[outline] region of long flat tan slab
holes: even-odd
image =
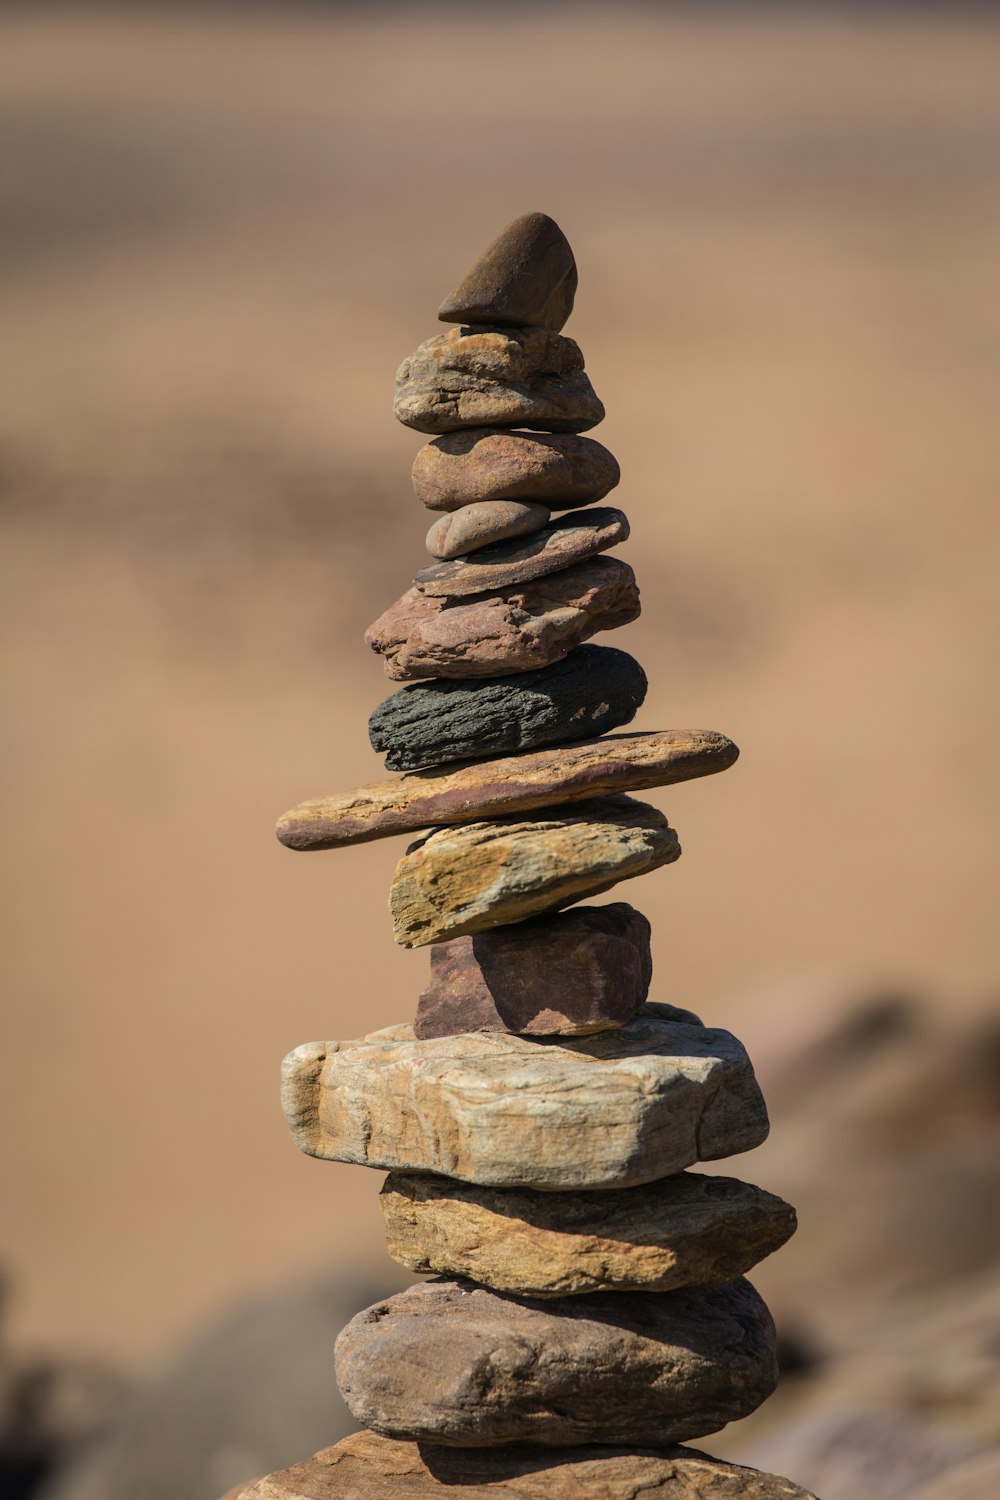
[[[739,751],[732,741],[716,731],[659,731],[606,737],[487,761],[468,762],[442,771],[419,771],[303,803],[281,816],[276,830],[279,840],[289,848],[301,850],[329,849],[415,831],[435,825],[450,825],[509,815],[538,808],[671,784],[724,770],[736,761]]]

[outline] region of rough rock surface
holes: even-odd
[[[270,1476],[243,1491],[241,1500],[414,1500],[540,1500],[817,1500],[814,1496],[785,1479],[721,1461],[687,1447],[629,1448],[601,1447],[571,1448],[550,1456],[540,1449],[517,1445],[502,1449],[455,1449],[386,1438],[368,1431],[357,1433],[300,1464]]]
[[[478,549],[469,555],[431,564],[419,570],[414,583],[425,593],[450,597],[463,597],[506,588],[551,574],[584,561],[626,540],[629,535],[629,524],[623,512],[611,507],[597,507],[582,514],[574,512],[557,517],[528,537]]]
[[[475,1033],[418,1042],[410,1026],[388,1028],[356,1041],[306,1044],[287,1056],[283,1071],[283,1108],[299,1148],[313,1156],[393,1170],[433,1173],[487,1186],[528,1187],[550,1192],[630,1187],[676,1173],[698,1161],[716,1160],[750,1150],[767,1138],[767,1112],[745,1049],[728,1032],[704,1027],[668,1006],[649,1005],[626,1027],[581,1039],[544,1041],[497,1033]]]
[[[601,1291],[661,1291],[736,1279],[787,1241],[797,1225],[794,1210],[779,1197],[733,1178],[684,1173],[630,1189],[572,1194],[489,1188],[443,1178],[397,1173],[388,1176],[380,1198],[390,1255],[412,1271],[469,1278],[499,1291],[538,1297],[561,1297]]]
[[[439,309],[438,318],[445,322],[523,327],[539,326],[558,331],[564,326],[572,311],[577,283],[577,270],[572,250],[560,227],[546,214],[534,212],[516,218],[485,250]]]
[[[515,500],[492,500],[471,503],[460,510],[441,517],[431,527],[426,536],[426,548],[436,558],[449,560],[512,538],[528,535],[546,526],[551,518],[548,506],[534,502]]]
[[[476,328],[461,326],[427,340],[401,364],[396,377],[395,415],[402,423],[421,432],[436,433],[487,426],[541,428],[545,430],[574,433],[587,430],[603,420],[604,409],[584,371],[583,355],[575,341],[541,328]]]
[[[738,757],[738,748],[726,737],[714,731],[656,731],[639,734],[608,736],[558,748],[530,752],[491,761],[473,762],[455,769],[415,772],[346,792],[304,802],[283,815],[276,826],[277,838],[288,847],[300,850],[328,849],[418,830],[433,825],[449,825],[680,782],[727,769]]]
[[[582,807],[555,808],[523,818],[510,818],[436,829],[410,846],[397,866],[389,889],[394,939],[405,947],[418,947],[509,924],[560,908],[677,860],[681,851],[676,835],[658,809],[626,797],[593,800]]]
[[[418,451],[412,467],[412,485],[419,500],[430,510],[453,511],[472,502],[499,499],[530,499],[544,502],[550,510],[571,508],[604,498],[620,481],[620,467],[611,452],[595,440],[576,435],[521,432],[485,428],[461,431],[437,437]]]
[[[419,1002],[413,1031],[420,1040],[467,1031],[504,1031],[525,1035],[586,1035],[620,1026],[632,1019],[646,999],[652,975],[649,922],[642,914],[623,902],[599,907],[585,906],[433,945],[430,952],[431,979]]]
[[[599,557],[538,580],[467,600],[450,600],[412,588],[365,631],[366,644],[384,657],[386,675],[397,681],[436,678],[464,678],[507,675],[538,669],[555,663],[599,631],[617,628],[634,620],[640,613],[639,593],[631,567],[615,558]]]
[[[517,751],[594,737],[631,721],[644,699],[648,683],[642,668],[630,655],[611,647],[583,645],[552,666],[536,671],[467,683],[461,681],[439,680],[404,687],[377,706],[369,720],[369,738],[375,751],[386,752],[385,765],[392,770],[415,770],[467,759],[483,760]]]
[[[462,1446],[532,1443],[551,1445],[602,1443],[670,1444],[709,1434],[752,1411],[773,1392],[777,1382],[774,1327],[765,1304],[746,1280],[662,1293],[597,1293],[556,1303],[502,1295],[469,1282],[422,1282],[355,1316],[336,1343],[336,1372],[341,1394],[356,1420],[384,1435]]]

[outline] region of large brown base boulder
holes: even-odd
[[[258,1481],[225,1500],[347,1500],[483,1500],[495,1500],[499,1493],[529,1500],[633,1500],[641,1494],[644,1500],[816,1500],[815,1496],[780,1477],[722,1462],[690,1448],[643,1449],[603,1448],[569,1449],[546,1452],[520,1447],[485,1450],[442,1449],[360,1432],[302,1463]]]

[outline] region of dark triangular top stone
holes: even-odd
[[[437,315],[441,321],[471,325],[537,327],[560,331],[571,314],[577,283],[577,271],[572,249],[558,225],[544,213],[534,212],[515,219],[476,261],[459,285],[441,306]]]

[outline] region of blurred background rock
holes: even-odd
[[[773,1110],[773,1140],[731,1168],[798,1204],[801,1232],[756,1279],[782,1326],[787,1376],[773,1403],[704,1447],[791,1474],[829,1500],[978,1499],[1000,1430],[1000,1026],[996,1012],[998,524],[1000,25],[991,8],[535,5],[5,7],[0,18],[0,387],[6,876],[1,1258],[9,1281],[0,1364],[0,1494],[67,1500],[206,1500],[349,1430],[332,1383],[332,1336],[355,1310],[406,1278],[385,1257],[375,1174],[306,1160],[294,1151],[274,1098],[280,1056],[310,1037],[353,1035],[412,1015],[427,956],[394,947],[384,901],[402,841],[302,858],[272,842],[272,820],[291,803],[377,775],[364,720],[389,689],[361,631],[406,586],[429,519],[408,491],[416,438],[391,419],[391,377],[468,261],[514,214],[539,207],[563,224],[581,268],[572,324],[609,415],[598,434],[619,456],[645,613],[615,641],[646,663],[652,687],[637,727],[718,727],[744,750],[731,773],[663,793],[686,854],[640,893],[654,928],[655,994],[737,1031],[755,1058]]]

